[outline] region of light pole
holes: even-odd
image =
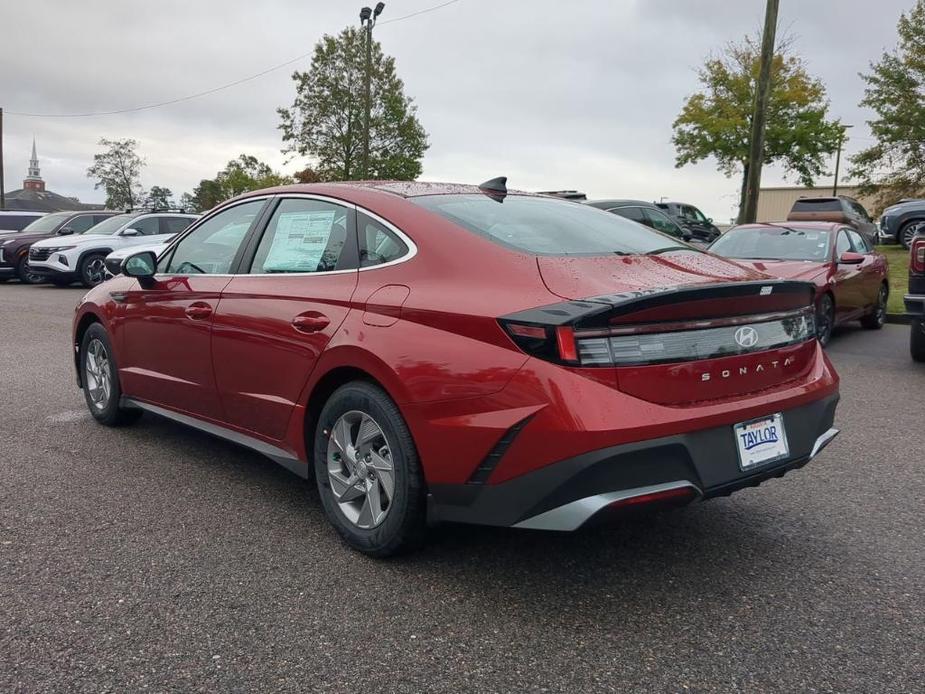
[[[369,179],[370,130],[371,110],[371,100],[372,44],[372,30],[378,17],[382,12],[385,6],[384,2],[378,2],[373,11],[368,7],[363,7],[360,12],[361,25],[366,28],[366,63],[365,86],[365,112],[364,122],[362,170],[364,179]]]
[[[840,161],[841,153],[847,129],[853,127],[853,125],[842,125],[838,144],[833,186],[833,197],[837,196]]]

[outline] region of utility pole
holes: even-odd
[[[4,169],[3,146],[3,110],[0,106],[0,210],[5,209],[5,190]]]
[[[365,82],[364,125],[362,168],[364,179],[369,179],[370,129],[371,113],[371,84],[372,62],[372,30],[375,25],[376,20],[383,10],[385,6],[383,2],[378,2],[374,10],[367,7],[362,8],[360,14],[361,24],[366,28],[366,59]]]
[[[746,191],[744,204],[739,214],[739,223],[750,223],[756,221],[759,188],[764,146],[766,118],[771,84],[771,70],[773,58],[779,4],[779,0],[767,0],[765,21],[762,40],[759,75],[757,84],[750,140],[749,156],[746,171]]]
[[[846,130],[854,126],[850,125],[843,125],[842,128],[838,144],[835,169],[834,175],[833,190],[832,194],[834,198],[837,195],[840,164],[840,158],[843,145],[845,140]]]

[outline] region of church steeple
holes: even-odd
[[[45,184],[41,177],[38,159],[36,149],[35,138],[33,138],[32,151],[31,157],[28,169],[28,174],[23,183],[23,188],[29,190],[45,191]]]

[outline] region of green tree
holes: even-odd
[[[270,166],[251,155],[242,154],[236,159],[229,161],[225,168],[218,172],[214,179],[203,179],[191,193],[186,193],[181,199],[181,204],[184,208],[197,212],[202,212],[210,209],[229,198],[254,190],[292,183],[292,178],[273,171]]]
[[[673,125],[677,168],[712,157],[717,161],[719,170],[729,177],[741,174],[740,214],[743,207],[746,186],[749,143],[760,57],[760,41],[747,37],[741,43],[729,43],[720,56],[708,58],[698,74],[702,89],[685,100],[682,110]],[[828,118],[829,105],[822,82],[810,76],[802,59],[791,54],[789,42],[785,41],[776,49],[772,64],[770,95],[763,157],[765,163],[779,163],[805,185],[812,185],[815,177],[824,173],[827,156],[834,152],[844,131],[839,122]]]
[[[880,61],[871,64],[871,73],[860,75],[868,85],[860,105],[872,109],[877,116],[872,120],[867,121],[876,143],[853,156],[850,175],[861,184],[863,193],[877,194],[879,204],[887,205],[902,197],[917,197],[925,195],[925,0],[918,0],[908,14],[902,13],[897,26],[898,44],[896,51],[884,53]]]
[[[311,157],[315,171],[324,180],[348,180],[362,177],[363,138],[365,122],[365,34],[349,26],[336,37],[325,35],[316,46],[311,65],[307,72],[295,72],[296,97],[291,109],[279,108],[285,152]],[[412,180],[421,174],[421,160],[428,146],[426,133],[417,118],[415,104],[404,93],[404,84],[396,73],[394,58],[384,55],[379,43],[373,40],[372,49],[370,139],[369,169],[366,178]]]
[[[174,207],[173,194],[169,188],[158,186],[152,186],[147,193],[145,199],[144,206],[156,210],[162,210]]]
[[[87,169],[87,178],[96,179],[95,189],[104,188],[106,193],[106,207],[112,209],[133,208],[141,204],[144,196],[140,181],[140,173],[145,164],[144,160],[137,154],[137,143],[134,139],[112,140],[102,138],[98,144],[105,149],[94,156],[94,164]]]

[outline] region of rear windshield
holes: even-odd
[[[730,230],[717,239],[709,248],[710,252],[729,258],[741,259],[825,261],[828,257],[829,252],[830,232],[788,224],[788,228],[775,226],[759,227],[739,227]]]
[[[537,255],[576,255],[645,254],[677,246],[675,240],[619,216],[583,204],[548,198],[510,195],[500,200],[481,194],[437,195],[413,197],[410,201],[440,215],[458,225],[507,247]]]
[[[842,206],[840,200],[824,199],[807,199],[803,200],[797,200],[792,207],[792,212],[842,212]]]

